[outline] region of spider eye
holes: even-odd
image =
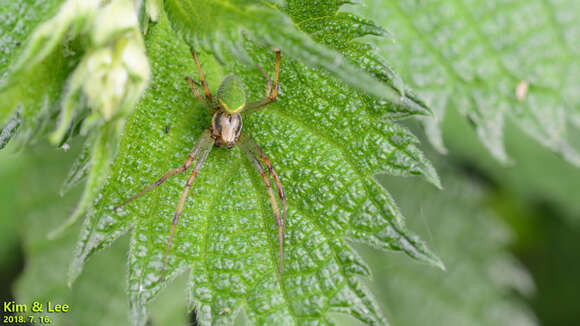
[[[224,79],[221,84],[217,92],[217,99],[221,107],[227,112],[231,114],[236,113],[242,111],[245,107],[246,103],[246,99],[244,90],[243,85],[240,79],[236,75],[232,74],[228,74]]]

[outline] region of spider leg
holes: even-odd
[[[243,134],[240,136],[241,146],[245,146],[252,152],[254,157],[257,157],[266,167],[270,175],[271,175],[275,182],[279,197],[281,201],[282,205],[282,215],[283,227],[286,223],[286,198],[281,181],[275,171],[271,162],[268,158],[266,154],[260,146],[252,139]]]
[[[185,80],[186,80],[195,96],[199,101],[201,103],[207,103],[207,101],[202,98],[197,89],[196,86],[198,87],[201,86],[200,84],[193,80],[188,76],[186,76]]]
[[[196,52],[195,52],[193,48],[190,48],[191,53],[196,65],[196,66],[200,79],[203,90],[207,99],[210,103],[214,103],[213,99],[204,75]]]
[[[186,80],[190,87],[193,93],[200,103],[205,104],[206,107],[211,116],[216,110],[217,109],[213,103],[209,103],[207,99],[202,98],[201,95],[198,90],[197,87],[201,87],[201,84],[193,80],[188,76],[186,76],[185,80]]]
[[[192,186],[197,175],[201,169],[214,145],[215,140],[211,136],[210,130],[208,129],[203,133],[198,142],[199,148],[196,162],[193,169],[186,182],[186,184],[177,207],[173,218],[168,241],[164,256],[161,279],[164,279],[168,256],[172,243],[175,230],[191,187]]]
[[[260,65],[257,65],[257,67],[260,71],[263,76],[267,81],[266,97],[269,97],[272,90],[272,81],[268,75],[265,72]]]
[[[276,58],[275,61],[275,74],[273,84],[273,88],[272,92],[269,96],[274,100],[277,96],[279,87],[278,83],[279,79],[279,75],[281,58],[281,53],[280,49],[275,49]]]
[[[169,171],[165,174],[153,184],[144,189],[140,192],[128,199],[124,202],[114,207],[114,210],[116,210],[138,198],[164,183],[168,179],[176,174],[182,173],[186,171],[191,165],[195,159],[201,149],[208,140],[204,141],[204,139],[208,138],[212,140],[210,131],[206,130],[200,137],[200,139],[191,151],[182,167],[177,168]]]
[[[277,174],[273,168],[272,164],[260,147],[257,148],[261,151],[260,158],[267,168],[270,174],[274,180],[278,191],[278,194],[282,204],[282,216],[283,228],[286,224],[286,197],[280,180]]]
[[[256,169],[262,178],[266,186],[278,227],[279,243],[279,271],[278,278],[280,279],[283,269],[283,245],[286,221],[286,197],[279,178],[273,168],[271,163],[264,152],[258,144],[250,138],[242,134],[239,140],[239,145],[241,150]],[[282,206],[282,214],[280,211],[270,180],[267,175],[266,171],[262,165],[261,162],[265,164],[269,173],[275,181]]]
[[[275,53],[276,57],[275,66],[274,78],[273,83],[267,75],[263,71],[261,67],[258,67],[267,80],[268,81],[266,97],[249,103],[247,105],[243,112],[247,115],[248,114],[254,113],[263,109],[268,105],[275,101],[278,95],[279,87],[278,81],[279,79],[279,74],[281,58],[281,53],[279,49],[275,49]]]
[[[182,167],[171,170],[165,174],[153,184],[144,189],[140,192],[131,197],[124,202],[114,207],[114,211],[124,206],[148,192],[159,186],[165,182],[168,178],[176,174],[185,172],[189,167],[194,158],[195,157],[188,156],[187,160]]]

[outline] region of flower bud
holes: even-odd
[[[93,111],[98,112],[106,122],[121,113],[128,114],[145,88],[150,76],[150,72],[142,40],[138,32],[132,32],[124,36],[120,37],[109,46],[100,48],[89,54],[85,61],[86,67],[86,79],[83,85],[83,90]]]
[[[132,0],[114,0],[104,6],[95,10],[92,21],[89,25],[87,31],[90,38],[89,45],[79,64],[69,79],[69,84],[64,98],[59,125],[56,131],[51,136],[51,141],[58,144],[65,135],[70,124],[82,92],[92,113],[83,123],[81,133],[85,133],[89,130],[113,119],[125,117],[134,108],[137,101],[145,89],[150,77],[150,70],[145,52],[144,43],[138,26],[136,2]]]

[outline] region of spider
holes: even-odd
[[[230,149],[237,145],[252,164],[262,178],[266,187],[278,228],[279,248],[279,262],[278,279],[280,279],[283,268],[283,246],[286,218],[286,199],[281,182],[270,161],[259,145],[248,136],[242,133],[243,117],[261,110],[276,100],[279,88],[278,81],[281,57],[280,50],[275,48],[275,69],[273,82],[260,66],[258,68],[267,81],[266,97],[255,101],[247,102],[242,82],[235,74],[231,73],[224,77],[214,98],[205,79],[196,51],[192,47],[190,50],[201,82],[196,82],[189,77],[185,78],[195,96],[206,108],[212,117],[211,126],[203,132],[182,166],[171,170],[166,173],[154,183],[114,208],[115,210],[129,203],[155,188],[160,186],[168,179],[176,174],[185,173],[193,164],[193,168],[187,180],[173,217],[169,237],[164,256],[161,278],[164,279],[168,255],[172,243],[174,232],[190,189],[210,152],[214,146]],[[272,177],[275,183],[281,203],[281,211],[280,209],[268,174]],[[201,97],[198,88],[202,88],[206,98]]]

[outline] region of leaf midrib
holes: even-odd
[[[271,261],[271,265],[273,270],[276,275],[278,274],[277,265],[276,253],[273,247],[269,238],[271,233],[268,230],[267,216],[271,216],[272,215],[265,212],[271,211],[266,207],[265,208],[263,201],[263,197],[259,191],[264,189],[257,186],[256,181],[257,177],[254,175],[257,173],[256,169],[249,165],[252,163],[245,159],[243,162],[253,187],[255,191],[256,200],[259,205],[261,209],[264,228],[264,234],[267,238],[266,241],[268,244],[268,248],[270,252]],[[294,320],[295,325],[298,325],[298,317],[292,308],[292,305],[289,299],[286,289],[283,285],[282,280],[279,280],[278,283],[280,291],[288,309],[289,314]],[[282,278],[285,276],[282,274]],[[257,282],[254,286],[258,284]]]
[[[291,207],[312,223],[324,237],[332,253],[332,258],[340,267],[340,269],[345,279],[328,298],[330,298],[343,289],[344,286],[348,286],[346,280],[348,277],[345,267],[341,262],[335,249],[331,241],[341,240],[331,235],[323,229],[315,218],[300,208],[292,204],[292,200],[288,200],[287,205],[289,209]],[[265,233],[267,236],[271,233],[268,230],[268,216],[271,215],[269,207],[263,203],[264,197],[260,194],[263,188],[255,184],[260,183],[256,176],[252,177],[256,172],[247,160],[244,160],[247,172],[248,172],[254,188],[256,192],[256,198],[261,208],[264,223]],[[281,281],[280,285],[280,289],[287,306],[290,314],[294,318],[296,326],[298,323],[298,319],[319,319],[319,316],[299,316],[294,312],[285,287]],[[276,253],[273,247],[270,244],[268,247],[271,253],[272,265],[273,271],[277,273],[277,264]],[[320,316],[327,317],[328,309],[332,306],[329,304],[324,311],[320,312]],[[293,275],[283,273],[283,276]],[[306,296],[302,298],[309,298]],[[300,298],[294,298],[299,300]]]
[[[206,222],[204,227],[203,242],[201,246],[203,248],[202,252],[202,256],[200,262],[203,266],[209,280],[208,285],[211,292],[214,293],[213,282],[210,276],[210,271],[207,258],[208,256],[207,252],[208,236],[208,231],[211,224],[210,212],[214,209],[217,204],[218,200],[218,194],[217,191],[213,197],[212,197],[210,202],[205,213],[205,218]],[[236,164],[231,164],[228,170],[225,170],[219,183],[219,186],[215,189],[222,189],[225,185],[226,181],[233,172],[234,168],[239,166]],[[227,153],[231,155],[231,152]],[[208,154],[211,155],[211,152]]]

